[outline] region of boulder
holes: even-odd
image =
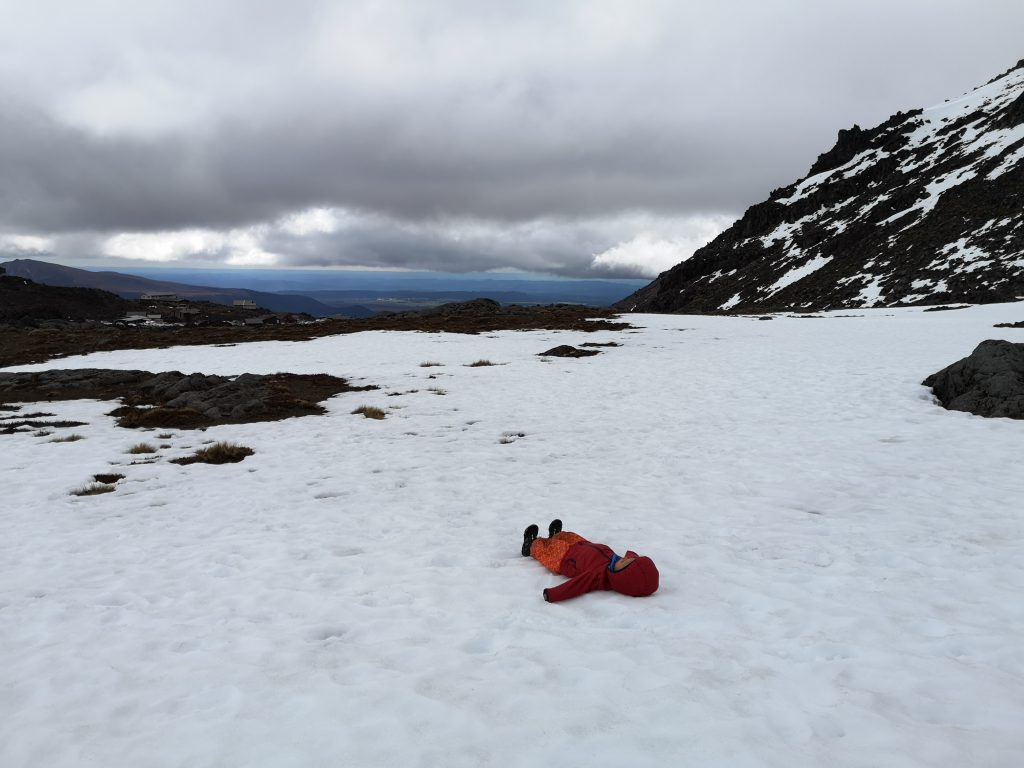
[[[600,354],[599,350],[587,349],[581,349],[568,345],[561,345],[537,354],[540,356],[550,356],[575,358],[591,356]]]
[[[1024,343],[1014,343],[1003,340],[987,340],[980,343],[971,354],[925,379],[923,384],[931,388],[939,401],[947,409],[963,411],[982,416],[1024,419]]]

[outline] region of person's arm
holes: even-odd
[[[581,573],[557,586],[543,590],[544,599],[549,602],[558,602],[573,598],[594,590],[604,588],[604,583],[607,578],[605,566],[603,566]]]

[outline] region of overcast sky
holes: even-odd
[[[930,106],[982,84],[1024,58],[1024,3],[1019,0],[623,0],[412,1],[108,0],[0,0],[0,257],[34,257],[76,266],[346,266],[457,271],[519,269],[575,276],[651,276],[681,260],[771,191],[804,175],[818,154],[831,148],[840,127],[876,125],[897,110]]]

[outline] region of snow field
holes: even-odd
[[[174,433],[168,440],[113,426],[111,404],[86,401],[24,406],[87,422],[77,443],[56,444],[28,435],[0,437],[5,495],[0,518],[0,766],[533,766],[539,763],[752,766],[1012,766],[1024,748],[1024,623],[1020,453],[1024,424],[944,411],[919,382],[991,337],[1024,342],[1024,331],[991,326],[1021,319],[1020,304],[954,311],[870,310],[819,319],[629,316],[636,330],[597,333],[503,332],[482,336],[372,332],[300,342],[102,353],[35,366],[134,368],[212,373],[327,372],[382,389],[332,397],[327,416]],[[542,602],[540,590],[561,580],[518,554],[523,527],[557,518],[588,537],[653,556],[662,573],[662,590],[646,600],[599,592],[557,606]],[[167,462],[209,440],[234,440],[257,451],[239,465],[178,467]],[[561,343],[622,342],[590,359],[543,361],[536,353]],[[113,494],[78,498],[68,493],[104,470],[126,474]],[[139,441],[171,444],[154,464],[132,465],[126,448]],[[363,403],[389,410],[383,422],[349,414]],[[466,368],[481,357],[500,365]]]

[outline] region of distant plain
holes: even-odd
[[[375,311],[400,311],[427,308],[451,301],[462,301],[479,297],[491,298],[502,303],[529,304],[571,303],[598,306],[607,306],[629,295],[650,282],[643,279],[569,279],[524,272],[492,273],[389,272],[377,271],[257,269],[196,269],[152,267],[134,268],[118,267],[116,271],[156,280],[214,287],[241,288],[266,292],[304,295],[334,307],[362,306]]]

